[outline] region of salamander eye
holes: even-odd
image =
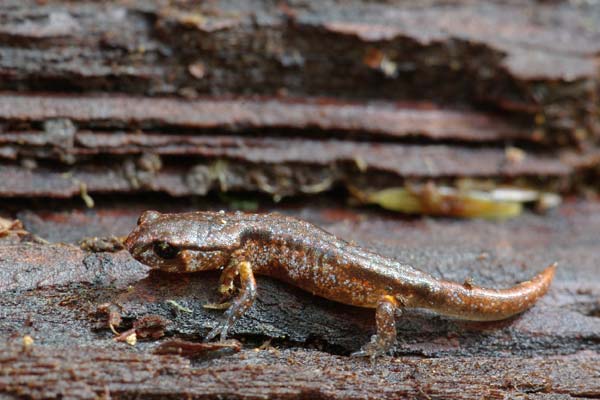
[[[172,245],[166,242],[160,241],[154,243],[153,248],[154,253],[158,256],[163,259],[171,259],[175,258],[179,254],[180,250],[179,248]]]

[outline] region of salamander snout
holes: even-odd
[[[144,211],[138,219],[136,228],[130,233],[124,242],[125,248],[136,258],[140,255],[141,251],[151,242],[154,242],[151,230],[149,226],[152,222],[157,220],[161,215],[158,211]]]

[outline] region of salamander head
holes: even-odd
[[[125,241],[125,245],[129,252],[139,261],[153,268],[171,272],[190,272],[217,269],[227,264],[232,251],[239,247],[239,233],[231,229],[224,229],[227,225],[227,215],[213,212],[199,212],[176,214],[164,214],[154,211],[146,211],[139,218],[137,227],[131,232]]]

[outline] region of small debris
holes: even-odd
[[[135,346],[135,345],[137,342],[137,336],[135,332],[133,332],[125,338],[125,342],[131,346]]]
[[[380,69],[386,77],[390,78],[394,78],[397,77],[398,73],[398,64],[385,57],[381,60],[380,67]]]
[[[382,51],[378,49],[371,48],[367,50],[367,51],[363,59],[363,63],[370,68],[378,70],[382,72],[385,76],[389,78],[393,78],[397,77],[398,73],[398,67],[397,63],[388,58],[388,56]]]
[[[107,325],[115,335],[119,335],[115,328],[119,326],[123,322],[119,311],[117,305],[110,303],[103,303],[97,307],[94,314],[97,316],[103,316],[106,321],[99,326],[103,328]]]
[[[24,335],[22,339],[22,346],[23,352],[30,352],[32,348],[34,343],[34,339],[29,335]]]
[[[79,182],[80,193],[81,197],[85,204],[87,208],[93,208],[95,204],[95,203],[92,197],[88,194],[87,189],[87,185],[83,182]]]
[[[562,198],[558,194],[552,193],[541,193],[539,196],[535,205],[535,209],[540,212],[545,212],[550,209],[558,206],[562,203]]]
[[[170,305],[177,310],[180,311],[188,313],[192,313],[194,312],[190,309],[181,305],[174,300],[167,300],[166,303]]]
[[[190,75],[197,79],[201,79],[205,77],[206,73],[206,68],[202,62],[197,62],[188,66],[188,71]]]
[[[119,334],[117,332],[113,331],[113,332],[117,333],[117,335],[114,339],[114,341],[119,342],[127,342],[128,337],[129,337],[133,334],[135,334],[135,329],[133,328],[131,328]],[[136,337],[136,344],[137,342],[137,335]]]
[[[191,342],[178,339],[174,339],[161,343],[153,352],[154,354],[167,355],[178,355],[190,358],[200,357],[210,353],[222,350],[227,350],[235,352],[239,352],[241,350],[242,346],[239,341],[232,339],[219,342],[199,342]]]
[[[193,13],[176,12],[175,16],[178,22],[187,27],[192,27],[197,28],[201,30],[203,29],[206,23],[206,17],[199,12]]]
[[[272,339],[273,338],[268,338],[270,339],[265,340],[260,346],[254,349],[256,351],[268,351],[273,352],[277,354],[279,354],[280,350],[276,348],[271,345]]]
[[[170,322],[169,320],[159,315],[154,315],[150,314],[152,315],[147,315],[139,319],[133,323],[133,328],[138,336],[141,338],[157,339],[164,336],[164,331]]]
[[[367,163],[361,156],[357,155],[355,156],[354,157],[354,161],[356,166],[360,172],[366,172],[368,168],[368,164]]]
[[[125,342],[133,346],[137,343],[138,338],[142,339],[146,338],[151,339],[158,339],[164,335],[164,331],[166,327],[170,322],[169,320],[158,315],[146,315],[133,323],[133,327],[116,336],[114,340],[118,342]]]
[[[124,249],[123,240],[115,236],[109,236],[107,237],[91,237],[82,239],[79,243],[80,248],[83,250],[93,252],[116,252]]]
[[[163,165],[161,157],[159,155],[152,153],[145,153],[137,158],[127,158],[122,165],[123,174],[129,182],[132,188],[137,189],[155,189],[156,174],[162,169]]]
[[[161,157],[159,155],[152,153],[143,153],[137,161],[137,166],[140,170],[152,173],[158,172],[162,169],[163,165]]]
[[[535,116],[534,120],[536,125],[542,125],[546,123],[546,119],[544,115],[541,113],[537,113]]]
[[[573,134],[573,135],[575,139],[579,142],[584,142],[590,135],[586,129],[580,128],[576,128]]]
[[[228,190],[227,176],[228,166],[228,162],[225,160],[217,160],[211,165],[210,170],[211,178],[219,181],[219,187],[222,192],[227,192]]]
[[[511,164],[518,164],[522,162],[523,162],[526,157],[526,155],[525,151],[515,147],[507,147],[505,150],[505,157],[507,161]]]
[[[22,158],[20,161],[21,166],[26,169],[29,170],[33,170],[37,168],[39,166],[38,165],[37,161],[33,158]]]
[[[535,190],[512,187],[495,188],[491,187],[480,188],[476,185],[461,187],[437,186],[432,182],[422,185],[411,184],[404,187],[395,187],[369,192],[353,187],[349,187],[350,192],[358,201],[368,204],[376,204],[386,209],[412,214],[447,216],[470,218],[504,219],[514,217],[521,214],[524,203],[536,203],[536,209],[543,211],[560,204],[561,198],[557,194],[541,192]]]
[[[371,49],[368,49],[363,59],[363,63],[367,66],[371,68],[375,69],[379,68],[380,63],[384,55],[382,51],[378,49],[373,48],[369,48]]]
[[[314,194],[323,192],[331,188],[334,182],[333,178],[329,176],[324,178],[321,182],[316,183],[307,185],[299,185],[300,189],[302,193]]]
[[[513,217],[519,215],[523,209],[520,202],[500,201],[494,201],[486,192],[472,191],[462,191],[454,188],[430,184],[419,186],[412,185],[405,188],[390,188],[368,193],[361,192],[357,193],[356,189],[351,191],[354,196],[364,203],[377,204],[386,209],[412,214],[447,216],[470,218],[478,218],[501,219]]]
[[[231,303],[229,302],[224,302],[222,303],[208,303],[203,305],[203,308],[207,309],[218,310],[224,310],[228,309],[231,305]]]
[[[2,218],[0,216],[0,238],[13,234],[20,236],[29,234],[29,232],[25,230],[20,220],[17,219],[13,220]]]

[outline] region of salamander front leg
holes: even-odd
[[[372,336],[370,342],[366,343],[358,352],[352,353],[352,356],[367,356],[373,359],[379,356],[383,355],[392,350],[396,343],[396,329],[395,318],[399,311],[398,302],[393,296],[384,296],[379,302],[376,309],[376,325],[377,329],[376,334]]]
[[[241,285],[238,296],[231,302],[229,308],[225,311],[223,320],[211,330],[204,341],[209,341],[219,335],[221,341],[225,340],[227,335],[228,329],[250,308],[254,301],[256,296],[256,284],[251,265],[249,262],[243,261],[235,266],[227,268],[223,273],[228,275],[221,282],[224,290],[223,281],[228,285],[229,278],[239,273]],[[230,268],[234,269],[236,273],[229,269]]]
[[[212,309],[223,310],[227,309],[231,306],[231,302],[227,301],[233,295],[235,287],[234,286],[234,282],[235,278],[239,275],[239,263],[228,265],[222,272],[220,276],[219,282],[219,286],[218,291],[222,295],[220,303],[209,303],[204,305],[203,307],[208,309]]]

